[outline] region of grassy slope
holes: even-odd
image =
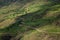
[[[0,8],[0,16],[1,18],[0,18],[0,34],[9,33],[9,34],[12,33],[12,35],[17,35],[18,36],[20,33],[26,33],[26,32],[29,32],[29,33],[24,35],[22,34],[22,36],[25,36],[21,40],[28,40],[29,39],[29,40],[35,40],[35,38],[40,40],[49,40],[49,39],[47,39],[49,35],[48,34],[50,33],[53,34],[54,33],[54,34],[60,34],[60,25],[59,24],[60,24],[60,21],[59,21],[60,20],[60,4],[59,3],[54,4],[54,3],[51,3],[49,0],[47,3],[46,1],[32,1],[32,2],[26,4],[20,4],[20,3],[12,3],[10,5],[7,6],[3,6],[2,8]],[[40,39],[35,36],[35,33],[39,34],[38,33],[47,32],[47,38],[46,39],[43,37],[43,39]],[[28,35],[28,36],[26,37],[26,39],[25,38],[26,35]],[[31,32],[29,32],[30,30]],[[32,34],[32,32],[34,33]],[[51,35],[54,36],[54,35]],[[20,36],[18,37],[19,38]],[[11,38],[14,39],[14,38]],[[44,34],[43,35],[44,36]],[[29,38],[28,37],[29,36]],[[34,38],[32,39],[32,38]],[[58,40],[60,40],[58,39]],[[58,23],[57,23],[58,22]],[[33,34],[34,34],[34,35]],[[40,34],[39,35],[40,35]],[[29,35],[30,35],[30,36]],[[35,37],[34,36],[35,36]],[[42,37],[42,36],[41,36]],[[27,38],[28,38],[28,39]],[[57,40],[57,39],[56,40]]]

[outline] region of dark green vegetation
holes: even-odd
[[[60,40],[60,1],[58,0],[0,0],[0,40]]]

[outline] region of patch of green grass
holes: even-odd
[[[13,34],[18,34],[20,31],[21,33],[30,31],[30,30],[33,31],[33,30],[36,31],[37,31],[30,27],[33,27],[36,28],[37,27],[41,29],[47,29],[45,30],[46,32],[54,32],[57,33],[57,32],[60,32],[60,27],[56,26],[55,25],[53,26],[53,25],[51,25],[52,23],[58,19],[59,20],[59,18],[56,17],[60,15],[58,14],[55,11],[59,12],[60,10],[59,9],[60,9],[60,5],[59,4],[58,5],[52,5],[51,4],[49,5],[49,4],[44,4],[44,3],[35,3],[35,4],[31,4],[29,6],[25,7],[25,4],[24,7],[22,7],[20,8],[20,7],[18,7],[15,5],[16,7],[13,6],[13,7],[11,8],[11,6],[10,5],[6,7],[2,7],[2,8],[0,8],[1,10],[0,10],[0,14],[5,14],[6,16],[3,17],[2,20],[4,20],[5,21],[5,18],[7,20],[7,19],[13,19],[13,18],[17,18],[19,16],[20,16],[18,19],[15,19],[14,23],[5,28],[2,29],[0,29],[0,33],[13,33]],[[50,15],[57,14],[57,15],[54,15],[54,16],[49,16],[50,13],[53,13]],[[22,20],[23,23],[21,24],[20,22],[21,22],[21,20]],[[11,9],[9,9],[10,7]],[[14,8],[13,10],[12,8]],[[47,15],[47,17],[45,15]],[[22,19],[19,19],[22,18]],[[49,12],[49,11],[51,11]],[[7,14],[9,14],[7,15]],[[13,4],[14,5],[14,4]],[[48,15],[47,14],[48,14]],[[3,15],[2,15],[3,16]]]

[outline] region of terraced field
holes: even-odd
[[[0,0],[0,40],[60,40],[60,1],[58,0]]]

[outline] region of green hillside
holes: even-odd
[[[0,40],[60,40],[60,1],[58,0],[0,0]]]

